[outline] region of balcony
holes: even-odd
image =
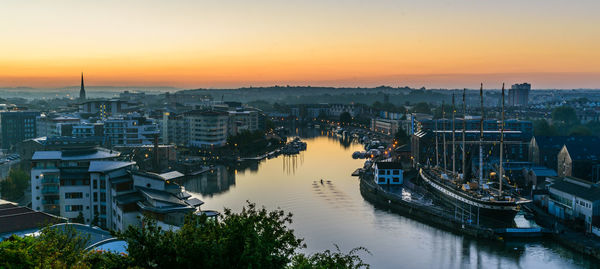
[[[42,194],[54,194],[58,195],[59,193],[59,187],[57,186],[44,186],[42,189]]]
[[[42,199],[42,204],[43,204],[45,208],[53,207],[54,206],[58,206],[59,204],[59,199]]]
[[[58,185],[60,181],[59,181],[58,177],[51,177],[47,176],[42,178],[41,183],[44,185],[52,184],[53,185]]]

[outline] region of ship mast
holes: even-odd
[[[480,187],[483,186],[483,150],[482,146],[484,138],[483,131],[484,125],[483,127],[484,122],[484,118],[483,99],[483,87],[481,82],[480,91],[480,100],[481,108],[480,129],[480,133],[479,154],[479,183]]]
[[[436,167],[439,167],[439,158],[438,141],[438,123],[436,118],[434,125],[435,123],[435,141],[436,145],[435,149],[436,157]]]
[[[504,104],[504,94],[505,90],[504,88],[504,84],[503,82],[502,89],[502,102],[501,107],[502,105],[501,116],[501,126],[500,145],[500,149],[499,170],[499,196],[502,197],[503,174],[503,146],[504,126],[505,117]]]
[[[462,141],[462,168],[463,180],[466,180],[466,141],[465,143],[466,137],[466,100],[465,102],[466,96],[465,98],[466,92],[466,88],[464,88],[463,91],[463,120]]]
[[[455,118],[455,96],[453,92],[452,99],[452,173],[454,176],[456,172],[455,163]]]
[[[447,169],[447,156],[446,133],[446,120],[445,122],[444,100],[442,103],[442,115],[443,133],[443,160],[444,170],[446,173]]]

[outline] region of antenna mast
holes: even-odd
[[[501,121],[501,125],[500,146],[500,150],[499,171],[499,196],[502,197],[503,174],[503,146],[504,138],[503,140],[504,132],[504,123],[505,119],[504,102],[504,94],[505,90],[504,88],[504,84],[503,82],[502,89],[502,100]]]
[[[462,168],[463,180],[465,180],[466,172],[466,141],[465,143],[466,137],[466,100],[465,102],[466,96],[466,88],[464,88],[463,91],[463,120],[462,141],[462,149],[463,147],[462,154]]]
[[[443,158],[444,170],[447,171],[447,160],[446,162],[447,156],[447,152],[446,147],[447,149],[446,140],[446,126],[445,115],[444,106],[445,102],[443,100],[442,105],[442,114],[443,132]]]
[[[456,172],[455,161],[455,116],[455,111],[456,113],[455,104],[455,96],[453,92],[452,99],[452,173],[454,176]]]
[[[439,158],[438,141],[438,122],[436,118],[435,123],[435,137],[436,149],[435,147],[436,155],[436,167],[440,166],[439,165]]]
[[[483,150],[482,146],[484,137],[483,132],[484,128],[483,123],[484,125],[484,119],[483,98],[483,87],[481,82],[480,91],[480,100],[481,108],[480,129],[480,133],[479,154],[479,185],[483,187]]]

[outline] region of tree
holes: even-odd
[[[141,267],[176,268],[287,268],[316,268],[306,266],[313,264],[323,265],[330,264],[334,267],[315,267],[319,268],[359,268],[346,265],[363,265],[362,260],[354,254],[357,250],[350,251],[349,255],[327,251],[321,256],[312,256],[308,257],[301,254],[297,254],[297,250],[305,247],[303,240],[296,237],[293,230],[289,229],[288,225],[292,223],[292,215],[281,210],[267,211],[264,207],[259,209],[256,205],[248,202],[240,213],[234,213],[229,209],[225,209],[223,214],[218,221],[212,220],[202,215],[188,215],[183,226],[177,231],[170,230],[166,231],[157,226],[155,221],[149,218],[144,218],[144,224],[142,229],[130,227],[123,233],[117,233],[118,237],[127,241],[129,257],[132,261],[132,265]]]
[[[592,131],[587,126],[581,125],[574,125],[569,131],[569,136],[588,136],[592,135]]]
[[[322,253],[317,253],[308,256],[304,254],[300,254],[294,257],[290,267],[298,269],[327,268],[369,268],[369,265],[365,264],[356,253],[361,250],[370,253],[364,248],[353,248],[348,254],[342,253],[336,244],[336,252],[334,252],[327,250]]]
[[[20,199],[29,185],[30,179],[26,172],[22,170],[18,169],[11,169],[8,176],[4,181],[0,182],[0,188],[1,192],[0,193],[3,199],[14,201]]]
[[[265,122],[265,127],[266,131],[271,131],[275,129],[275,127],[276,127],[274,122],[270,119],[266,119]]]
[[[452,116],[452,106],[447,104],[446,103],[442,112],[442,106],[436,107],[434,110],[434,117],[435,119],[439,119],[443,117],[443,111],[445,111],[445,117],[446,119],[450,119]]]
[[[577,117],[576,112],[572,107],[564,105],[553,110],[552,115],[553,122],[565,124],[567,126],[571,126],[579,123],[579,121]]]
[[[397,131],[394,138],[398,143],[399,145],[403,145],[409,143],[410,138],[407,134],[407,133],[402,126],[400,126]]]
[[[92,225],[97,226],[99,226],[99,214],[96,210],[96,212],[94,212],[94,215],[92,221],[91,220]]]
[[[85,224],[85,221],[82,211],[79,211],[79,213],[77,217],[73,220],[74,223]]]
[[[546,120],[543,119],[539,120],[533,121],[534,135],[539,136],[551,136],[558,135],[558,132],[555,127],[549,124]]]
[[[431,109],[428,103],[424,102],[419,102],[421,103],[417,103],[413,108],[413,112],[418,113],[432,114],[431,113]]]
[[[83,237],[73,229],[66,226],[60,228],[48,227],[42,229],[39,236],[35,237],[24,237],[14,236],[4,241],[0,242],[0,268],[65,268],[69,266],[75,267],[83,264],[85,247],[89,241],[89,237]]]
[[[81,268],[360,268],[367,267],[356,253],[361,250],[367,252],[364,248],[353,249],[347,254],[340,252],[339,247],[335,252],[328,250],[308,256],[304,254],[298,254],[299,249],[306,247],[302,239],[296,237],[293,230],[288,228],[292,221],[292,215],[281,210],[267,211],[264,207],[259,209],[256,205],[248,202],[239,214],[226,209],[219,220],[210,219],[203,215],[188,214],[183,225],[179,230],[162,230],[155,220],[148,216],[143,217],[143,227],[130,226],[123,232],[114,232],[115,236],[127,242],[127,255],[100,251],[86,251],[85,247],[89,241],[89,237],[83,237],[73,229],[66,226],[59,228],[48,227],[43,229],[38,237],[24,237],[14,236],[0,243],[0,268],[64,268],[68,267]]]
[[[350,113],[348,112],[344,112],[340,114],[340,122],[343,124],[350,124],[352,121],[352,117]]]
[[[283,268],[292,261],[297,249],[305,246],[302,239],[297,239],[292,230],[287,227],[292,221],[292,215],[279,210],[269,212],[264,208],[258,209],[255,204],[249,203],[238,213],[234,213],[229,209],[225,209],[223,215],[219,221],[210,220],[205,216],[190,215],[186,217],[185,224],[177,231],[164,231],[150,218],[144,218],[144,228],[140,229],[131,227],[116,236],[127,241],[128,245],[129,256],[135,261],[135,265],[143,267],[204,268]]]

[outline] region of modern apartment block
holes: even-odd
[[[110,116],[118,114],[130,112],[138,108],[138,105],[130,102],[116,99],[111,99],[109,100],[90,100],[84,101],[79,104],[79,112],[86,114],[97,114],[104,117]]]
[[[524,83],[520,84],[515,84],[510,87],[508,94],[508,105],[511,106],[519,106],[523,107],[528,105],[528,101],[529,93],[531,89],[531,84],[527,83]]]
[[[104,134],[106,137],[107,143],[112,146],[123,145],[146,145],[153,144],[155,136],[159,135],[160,131],[157,124],[152,120],[137,114],[128,114],[128,115],[121,117],[108,118],[104,123]]]
[[[81,211],[87,224],[93,219],[93,205],[89,202],[92,197],[100,198],[99,189],[92,189],[92,185],[88,171],[91,162],[101,160],[113,160],[121,154],[118,152],[100,148],[78,148],[59,151],[38,151],[33,154],[32,158],[31,181],[32,203],[32,209],[62,216],[71,219],[76,218]],[[95,182],[97,188],[99,183]]]
[[[79,118],[67,116],[47,115],[39,115],[36,120],[37,134],[36,132],[37,137],[44,137],[63,136],[63,129],[69,127],[69,125],[80,123],[81,119]]]
[[[185,117],[188,119],[189,125],[189,145],[197,147],[210,147],[215,146],[217,147],[225,145],[228,137],[228,128],[229,116],[228,112],[203,110],[195,110],[185,113]]]
[[[41,113],[32,111],[0,111],[0,148],[4,149],[8,149],[12,146],[24,140],[37,137],[36,118]]]
[[[255,131],[260,129],[259,111],[248,109],[235,109],[237,110],[228,111],[229,116],[228,131],[228,135],[236,135],[245,130],[250,131]]]
[[[92,224],[107,229],[122,231],[130,225],[140,225],[138,217],[151,216],[157,220],[159,225],[165,228],[170,228],[182,225],[186,214],[199,212],[199,207],[203,202],[194,198],[174,182],[182,178],[183,174],[175,171],[161,174],[138,171],[134,162],[120,161],[114,160],[120,153],[99,149],[87,149],[87,150],[51,151],[39,151],[34,154],[31,176],[32,193],[33,201],[32,205],[34,209],[62,216],[74,222],[81,214],[85,224]]]
[[[243,131],[256,131],[264,128],[264,118],[259,110],[243,107],[234,107],[223,106],[216,107],[212,110],[206,109],[188,111],[184,113],[168,112],[164,112],[159,122],[162,142],[177,145],[201,147],[222,146],[225,144],[228,136],[236,135]]]
[[[162,143],[169,144],[174,144],[180,146],[184,146],[188,145],[189,139],[189,119],[185,118],[183,113],[168,112],[164,112],[162,118],[158,120],[160,127],[160,131],[161,139]]]

